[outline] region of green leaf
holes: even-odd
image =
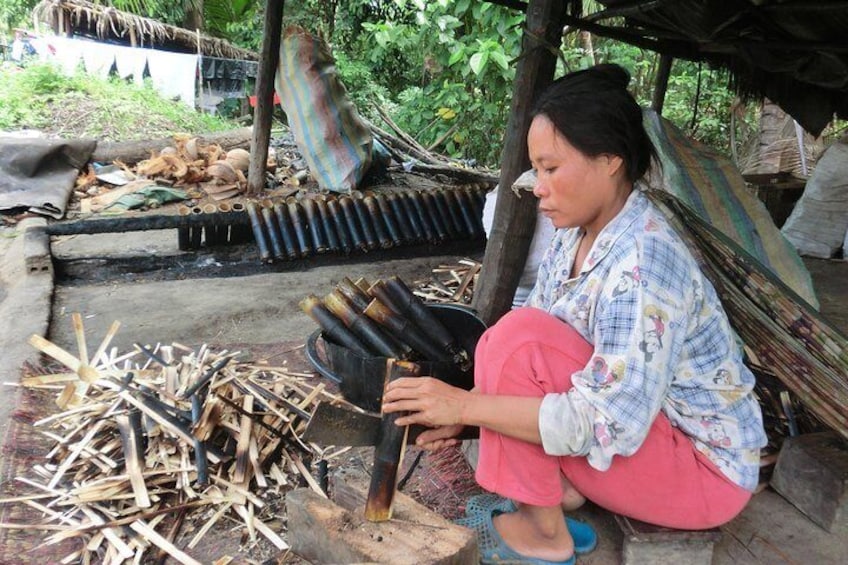
[[[505,54],[501,51],[491,51],[490,55],[493,61],[500,67],[504,70],[509,70],[509,62]]]
[[[475,53],[470,59],[469,64],[472,71],[478,76],[482,73],[485,68],[486,64],[488,60],[488,53],[484,51]]]

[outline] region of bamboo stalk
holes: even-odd
[[[409,427],[399,427],[394,423],[403,413],[382,414],[380,440],[374,451],[374,462],[365,510],[365,518],[370,521],[379,522],[390,520],[398,481],[398,472],[401,466]],[[405,377],[416,377],[420,375],[420,366],[414,363],[387,358],[384,388],[392,381]]]

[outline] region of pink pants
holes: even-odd
[[[552,456],[545,453],[542,447],[481,428],[479,456],[475,479],[483,488],[522,503],[543,506],[557,505],[562,497],[561,473],[586,498],[607,510],[642,521],[666,527],[682,529],[708,529],[725,523],[740,513],[752,494],[729,480],[704,456],[697,451],[688,437],[671,424],[662,411],[655,420],[645,441],[636,453],[628,457],[616,456],[608,470],[599,471],[590,466],[584,456]],[[477,346],[475,356],[475,386],[481,394],[541,397],[549,393],[562,393],[572,388],[571,375],[585,367],[593,349],[572,327],[541,310],[521,307],[509,313],[483,334]]]

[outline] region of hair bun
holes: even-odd
[[[607,82],[612,86],[624,89],[627,89],[630,81],[630,75],[627,70],[619,65],[607,63],[608,64],[601,64],[590,69],[598,74],[598,78]]]

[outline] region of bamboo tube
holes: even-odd
[[[356,193],[359,195],[352,198],[352,204],[362,230],[363,237],[369,250],[373,250],[380,246],[380,242],[377,237],[375,228],[369,216],[365,205],[362,199],[361,193]]]
[[[446,198],[443,190],[435,190],[431,193],[442,221],[446,228],[450,237],[455,240],[463,235],[463,226],[455,212],[449,204]]]
[[[370,302],[371,300],[371,296],[363,291],[352,281],[347,277],[343,277],[341,281],[337,284],[336,289],[344,295],[350,302],[353,307],[360,312],[364,311]]]
[[[368,251],[368,245],[364,238],[363,232],[360,227],[358,218],[354,209],[353,200],[347,196],[343,196],[338,198],[343,217],[354,246],[363,251]]]
[[[379,204],[373,195],[368,195],[363,198],[364,205],[374,227],[378,239],[382,248],[387,248],[392,247],[395,243],[394,238],[390,230],[387,220],[380,211]]]
[[[408,357],[408,351],[401,347],[386,335],[382,329],[372,320],[364,314],[356,312],[344,296],[337,289],[324,297],[323,303],[333,314],[343,321],[346,326],[373,350],[384,357],[403,358]]]
[[[365,509],[365,519],[374,522],[387,521],[391,519],[398,478],[398,472],[402,464],[402,459],[409,427],[399,427],[394,423],[403,413],[382,414],[380,440],[374,450],[374,461]],[[412,362],[387,359],[384,389],[391,382],[400,378],[420,376],[420,366]]]
[[[190,249],[198,249],[201,247],[202,235],[202,224],[198,223],[193,225],[192,229],[190,232]],[[191,215],[202,215],[202,207],[196,206],[191,209]]]
[[[327,200],[327,208],[339,239],[339,244],[342,251],[346,254],[350,253],[352,250],[352,246],[351,241],[339,202],[335,198]]]
[[[182,226],[177,229],[178,241],[178,250],[185,251],[191,249],[191,237],[190,233],[193,228],[188,226]],[[191,214],[191,208],[181,204],[178,208],[178,216],[187,216]]]
[[[363,341],[347,328],[347,327],[341,320],[328,310],[317,296],[311,294],[299,302],[301,309],[315,321],[326,335],[334,341],[347,348],[363,356],[369,356],[373,353],[369,347]]]
[[[385,200],[392,211],[399,230],[405,243],[416,243],[417,237],[411,225],[401,200],[399,200],[396,194],[387,194]]]
[[[328,249],[331,252],[338,252],[340,248],[339,238],[338,237],[328,210],[326,200],[322,197],[315,200],[316,208],[326,237]]]
[[[395,197],[408,220],[415,242],[420,242],[426,239],[424,230],[419,216],[411,201],[405,195],[405,193],[398,193]]]
[[[291,219],[288,214],[288,210],[286,205],[277,203],[273,205],[273,210],[283,245],[284,246],[289,259],[297,259],[300,255],[300,251],[297,245],[295,236],[292,231]]]
[[[305,213],[310,233],[315,246],[316,252],[320,254],[326,252],[328,248],[324,234],[320,216],[315,201],[309,198],[302,198],[301,205]]]
[[[311,255],[313,249],[307,233],[308,228],[301,214],[301,207],[296,200],[292,199],[288,202],[288,210],[292,225],[297,239],[301,254],[301,258]]]
[[[271,248],[274,259],[282,260],[287,258],[287,254],[283,247],[280,236],[280,232],[277,226],[276,227],[272,208],[268,206],[263,206],[260,211],[264,225],[266,226],[266,233],[271,244]]]
[[[435,200],[432,194],[428,191],[419,193],[419,198],[423,204],[425,213],[430,219],[438,241],[445,241],[449,237],[442,218],[436,206]]]
[[[438,242],[438,238],[431,218],[426,211],[421,197],[421,193],[417,191],[412,191],[404,194],[404,198],[410,203],[413,210],[419,221],[423,234],[425,240],[430,243],[434,244]]]
[[[392,336],[409,346],[425,360],[436,361],[451,361],[448,353],[441,347],[429,339],[427,334],[422,331],[413,321],[397,314],[381,303],[378,298],[374,298],[364,311],[365,315],[390,332]]]
[[[381,279],[374,282],[368,289],[368,295],[372,298],[378,299],[387,307],[398,315],[403,315],[404,311],[399,305],[395,303],[394,299],[386,287],[386,282]],[[370,298],[368,302],[370,303]]]
[[[423,301],[418,298],[398,276],[392,276],[383,283],[392,303],[395,303],[403,315],[412,320],[420,327],[427,331],[428,337],[440,347],[443,352],[447,352],[452,360],[456,364],[463,370],[469,369],[471,364],[470,353],[460,346],[453,334],[444,326]]]
[[[255,201],[249,201],[246,205],[247,212],[250,219],[250,223],[257,246],[261,262],[268,262],[271,258],[271,253],[268,246],[267,238],[257,205]]]
[[[479,236],[480,231],[470,209],[470,205],[466,203],[459,190],[454,189],[450,190],[444,190],[449,204],[452,204],[451,209],[457,213],[464,227],[466,235],[471,238],[475,238]]]
[[[397,246],[402,245],[405,236],[400,227],[397,219],[393,210],[385,196],[381,195],[374,197],[376,203],[379,210],[380,215],[386,223],[387,229],[394,245]]]

